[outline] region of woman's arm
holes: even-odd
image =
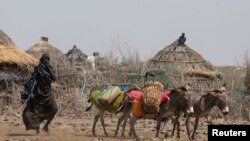
[[[47,64],[47,67],[49,71],[49,72],[51,75],[51,79],[52,81],[56,81],[56,78],[55,73],[51,65],[48,66]]]

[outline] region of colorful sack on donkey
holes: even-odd
[[[109,112],[113,113],[116,112],[116,111],[120,106],[124,98],[124,92],[121,92],[117,98],[111,103],[106,106],[104,106],[99,102],[98,98],[101,94],[101,91],[92,91],[92,93],[90,95],[90,101],[100,110],[105,110],[105,109]]]
[[[139,100],[140,100],[142,95],[142,91],[140,90],[133,90],[131,91],[126,93],[127,96],[132,99]]]
[[[143,93],[142,99],[142,103],[144,108],[144,112],[150,114],[154,114],[159,111],[159,107],[161,103],[161,99],[163,91],[163,85],[158,81],[149,81],[151,82],[147,82],[147,83],[142,89],[142,95]]]
[[[109,88],[102,91],[100,96],[98,97],[98,101],[105,106],[111,103],[119,96],[122,91],[121,90],[118,86],[110,86]]]
[[[162,93],[161,102],[162,103],[168,101],[170,99],[169,96],[170,92],[169,91],[165,91]]]

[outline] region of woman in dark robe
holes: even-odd
[[[23,121],[27,130],[34,129],[36,129],[37,135],[39,132],[39,128],[41,123],[45,120],[47,120],[46,124],[44,125],[43,130],[44,131],[48,133],[49,131],[48,126],[53,119],[56,114],[58,110],[56,102],[54,97],[51,92],[51,82],[56,80],[56,78],[53,70],[49,62],[50,62],[50,58],[49,54],[45,53],[41,57],[39,65],[34,69],[34,76],[36,80],[37,84],[34,96],[28,101],[26,106],[23,112]]]

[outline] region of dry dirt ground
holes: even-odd
[[[164,140],[169,141],[184,141],[188,140],[187,137],[185,128],[184,124],[184,120],[181,121],[181,139],[177,139],[176,137],[170,138],[164,138],[164,133],[167,132],[170,134],[170,130],[172,126],[170,122],[164,127],[162,126],[159,138],[155,138],[155,128],[156,122],[152,120],[137,120],[136,130],[138,135],[141,139],[134,139],[129,137],[128,135],[129,123],[127,126],[125,133],[126,137],[120,137],[120,132],[117,138],[113,137],[117,121],[117,116],[111,116],[113,117],[107,116],[105,118],[105,123],[107,131],[109,135],[108,137],[105,137],[103,131],[100,121],[99,120],[97,124],[96,131],[97,137],[93,137],[91,131],[93,120],[93,115],[74,116],[66,117],[67,116],[62,117],[57,116],[53,121],[50,126],[50,135],[42,132],[40,135],[36,135],[35,131],[26,131],[22,121],[22,117],[15,115],[10,115],[6,116],[0,116],[0,141],[93,141],[114,141],[127,140],[131,141],[135,140],[158,141]],[[202,121],[199,125],[196,137],[197,141],[207,141],[207,122]],[[222,123],[226,124],[235,123],[234,121],[226,121],[223,119],[216,119],[214,123]],[[249,122],[239,122],[238,120],[239,124],[249,124]],[[192,119],[192,125],[194,120]]]

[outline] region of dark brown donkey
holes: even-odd
[[[193,106],[194,108],[194,112],[193,116],[195,117],[195,123],[192,136],[191,139],[194,139],[194,136],[199,122],[199,118],[203,116],[206,117],[207,120],[209,124],[213,124],[211,118],[210,113],[211,115],[211,109],[216,106],[222,111],[224,115],[228,114],[229,110],[226,97],[227,96],[225,86],[224,84],[223,87],[221,89],[217,89],[209,91],[206,95],[202,95],[199,99],[195,101]],[[191,116],[187,116],[186,119],[186,124],[188,125],[188,129],[189,129],[190,120]],[[174,122],[174,127],[172,131],[172,137],[174,134],[175,126],[176,126]],[[188,134],[189,140],[190,138],[190,133],[188,130]]]
[[[157,125],[156,129],[157,129],[156,133],[156,137],[158,137],[160,126],[161,122],[163,118],[167,117],[167,119],[171,119],[174,115],[180,115],[180,113],[184,113],[188,115],[192,115],[194,111],[193,108],[192,99],[192,95],[189,93],[190,87],[189,83],[187,87],[188,88],[183,87],[170,91],[170,99],[168,103],[164,106],[162,106],[160,110],[160,114],[157,120]],[[180,125],[178,116],[175,120],[175,122],[177,126],[177,137],[180,138]],[[187,124],[186,125],[187,131],[189,131]],[[167,134],[166,132],[165,137]]]
[[[165,102],[160,105],[160,110],[158,116],[155,115],[157,114],[151,115],[147,115],[143,118],[146,119],[156,119],[158,120],[157,129],[157,135],[159,132],[160,124],[162,120],[163,119],[172,118],[172,117],[176,111],[181,110],[185,111],[184,112],[184,113],[191,114],[193,111],[193,109],[191,101],[191,95],[188,94],[188,90],[184,87],[179,87],[181,88],[174,89],[170,91],[170,96],[169,94],[170,100],[167,102]],[[124,107],[122,116],[119,118],[115,134],[115,136],[117,135],[119,128],[120,125],[123,120],[127,120],[127,119],[130,115],[132,108],[132,102],[133,100],[127,97],[126,97],[124,101],[123,106]],[[136,123],[136,122],[139,118],[135,116],[131,115],[133,116],[130,119],[130,131],[129,135],[132,135],[137,138],[138,137],[135,131],[134,127]],[[124,135],[124,129],[122,132],[122,135]]]

